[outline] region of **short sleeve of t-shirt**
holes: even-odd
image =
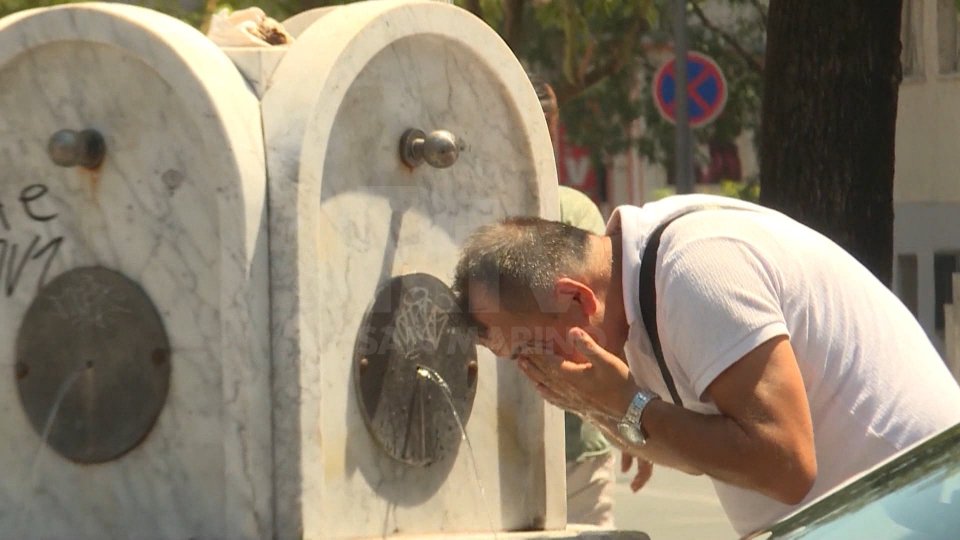
[[[779,299],[781,290],[775,267],[760,254],[758,249],[740,238],[710,236],[685,239],[682,230],[671,238],[667,230],[658,255],[661,261],[657,276],[657,299],[658,327],[665,356],[670,360],[671,356],[693,386],[694,393],[702,400],[705,391],[716,377],[753,349],[774,337],[789,334]]]

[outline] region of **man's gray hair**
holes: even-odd
[[[558,277],[582,274],[586,270],[589,232],[570,225],[534,217],[514,217],[478,229],[467,239],[455,272],[453,290],[462,313],[470,320],[470,293],[479,287],[488,294],[498,295],[500,308],[513,313],[528,313],[539,310],[539,300],[549,298]]]

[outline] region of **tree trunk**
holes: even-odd
[[[478,17],[483,19],[482,7],[479,0],[467,0],[463,7]]]
[[[846,249],[889,286],[892,277],[894,148],[898,93],[901,78],[900,57],[900,25],[902,0],[846,0],[842,1],[770,0],[760,149],[761,203],[783,212],[825,234]]]
[[[503,30],[501,34],[504,40],[513,51],[518,51],[520,44],[523,40],[524,28],[524,0],[504,0],[503,5]]]

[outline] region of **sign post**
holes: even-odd
[[[698,52],[688,52],[686,66],[680,66],[675,59],[669,61],[659,68],[654,76],[654,98],[657,109],[664,118],[677,126],[676,149],[676,175],[678,193],[687,193],[692,191],[692,145],[690,139],[690,129],[704,126],[716,119],[721,113],[727,101],[727,85],[721,70],[714,60]]]
[[[677,59],[688,58],[688,45],[686,21],[686,0],[674,0],[673,8],[674,44],[675,87],[677,91],[674,114],[676,127],[675,134],[675,182],[678,193],[691,193],[693,189],[693,169],[692,138],[689,123],[688,88],[688,64]]]

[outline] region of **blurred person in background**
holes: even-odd
[[[589,525],[607,529],[614,528],[613,499],[616,477],[615,466],[616,458],[611,444],[594,425],[571,412],[565,412],[565,445],[568,524]],[[560,221],[596,235],[604,235],[606,224],[598,207],[586,194],[567,186],[559,186]],[[559,111],[556,96],[551,86],[536,75],[529,76],[540,102],[555,150],[558,143]],[[636,492],[646,483],[652,472],[652,464],[637,457],[638,472],[631,483],[631,489]],[[634,458],[625,452],[622,456],[622,465],[624,473],[630,469]]]

